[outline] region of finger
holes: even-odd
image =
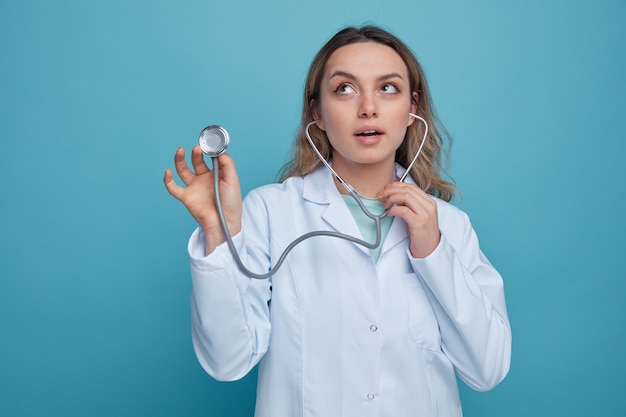
[[[224,153],[218,157],[218,160],[220,172],[220,178],[228,184],[235,187],[239,187],[239,182],[238,177],[235,166],[234,161],[228,154]]]
[[[426,221],[431,218],[436,218],[436,202],[433,206],[430,202],[411,196],[395,197],[395,196],[390,199],[389,204],[391,204],[389,207],[390,214],[398,209],[403,214],[398,214],[402,217],[406,217],[406,215],[414,214],[417,217]],[[411,212],[409,213],[405,213],[405,209]]]
[[[387,208],[395,204],[408,206],[428,210],[434,209],[437,206],[433,199],[428,196],[417,193],[411,190],[394,193],[387,196],[385,200],[385,205]]]
[[[385,185],[383,189],[379,194],[382,195],[387,195],[393,193],[408,192],[420,194],[428,197],[428,194],[421,189],[421,188],[416,185],[407,183],[399,182],[393,182]]]
[[[173,180],[173,176],[172,172],[170,168],[167,168],[164,175],[163,180],[165,184]]]
[[[416,224],[419,220],[420,217],[415,211],[408,207],[403,205],[393,205],[387,212],[389,216],[397,217],[401,218],[408,224]]]
[[[173,178],[172,170],[168,168],[165,172],[163,179],[164,184],[166,188],[170,195],[179,200],[181,199],[182,194],[184,190],[183,188],[177,185]]]
[[[395,214],[405,219],[410,224],[414,222],[418,225],[424,226],[428,224],[434,225],[438,222],[437,204],[435,200],[426,194],[414,192],[410,193],[392,194],[386,203],[390,204],[389,209],[389,214]]]
[[[190,170],[185,160],[185,152],[184,148],[180,147],[176,151],[174,159],[175,168],[178,175],[181,179],[185,185],[189,185],[191,181],[193,181],[194,177],[194,173]]]
[[[191,161],[196,175],[202,175],[208,173],[209,169],[204,160],[204,157],[201,149],[199,145],[195,145],[192,150],[192,156]]]
[[[410,224],[414,223],[424,225],[432,222],[436,222],[437,217],[437,203],[429,196],[416,190],[406,190],[406,192],[392,193],[385,201],[385,206],[390,215],[395,215],[401,217]]]
[[[384,190],[379,194],[379,198],[385,202],[385,207],[388,208],[394,204],[409,205],[413,202],[417,203],[422,207],[427,208],[436,206],[435,201],[426,193],[418,187],[410,184],[394,183],[385,186]]]

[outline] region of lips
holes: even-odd
[[[373,145],[379,142],[384,132],[380,129],[374,126],[366,126],[359,129],[354,134],[358,142],[364,145]]]
[[[383,133],[380,129],[374,126],[366,126],[361,128],[355,132],[355,136],[362,137],[369,137],[373,136],[382,135]]]
[[[367,130],[369,131],[360,132],[362,133],[357,133],[357,136],[373,136],[381,134],[381,133],[375,130]]]

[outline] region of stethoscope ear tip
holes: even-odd
[[[320,120],[321,119],[317,119],[313,120],[306,125],[306,130],[308,131],[309,128],[313,125],[317,124]]]

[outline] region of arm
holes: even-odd
[[[239,273],[225,243],[225,237],[222,231],[214,200],[213,184],[214,174],[205,163],[200,149],[197,145],[192,152],[192,172],[185,162],[183,149],[179,147],[174,158],[176,170],[185,187],[175,184],[171,170],[165,170],[164,184],[171,195],[182,202],[200,226],[193,234],[189,242],[192,282],[191,310],[192,314],[192,340],[198,360],[207,372],[218,380],[234,380],[243,377],[260,359],[267,348],[269,340],[269,311],[270,285],[268,281],[251,280]],[[245,261],[242,227],[242,204],[239,183],[233,160],[227,154],[219,156],[220,172],[219,184],[225,217],[230,231],[234,236],[239,251]]]
[[[413,267],[427,294],[439,324],[442,340],[442,349],[454,366],[459,377],[474,389],[482,391],[491,389],[505,377],[509,370],[511,351],[511,332],[506,309],[502,278],[480,251],[477,237],[465,213],[454,214],[454,221],[442,226],[442,234],[440,242],[436,249],[425,258],[419,259],[410,257]]]
[[[387,184],[379,196],[385,203],[390,215],[399,216],[405,220],[410,241],[408,255],[412,265],[429,299],[438,322],[442,339],[442,349],[454,366],[459,377],[471,387],[477,390],[490,390],[505,377],[509,370],[511,349],[511,332],[506,310],[502,278],[480,251],[477,237],[465,213],[446,205],[444,213],[440,213],[439,203],[414,184],[396,182]]]
[[[192,339],[197,358],[203,367],[210,375],[219,380],[237,380],[244,376],[255,366],[265,353],[269,344],[270,325],[268,304],[271,297],[270,281],[251,279],[242,275],[237,268],[226,244],[219,246],[207,257],[203,257],[205,240],[202,229],[198,228],[191,237],[189,242],[192,282],[191,309],[192,317]],[[243,232],[234,237],[235,245],[246,263]]]

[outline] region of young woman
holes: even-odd
[[[218,380],[238,380],[259,363],[256,417],[335,416],[461,416],[456,376],[476,390],[490,390],[506,376],[510,364],[511,335],[501,278],[479,249],[477,237],[465,213],[449,204],[455,188],[442,177],[443,131],[434,115],[424,75],[413,54],[400,40],[380,28],[368,26],[341,30],[319,51],[311,66],[305,87],[301,130],[296,140],[293,159],[284,168],[281,182],[250,191],[243,204],[233,159],[225,154],[219,157],[219,184],[227,225],[245,264],[253,271],[268,271],[290,242],[309,231],[332,230],[374,241],[374,222],[365,216],[333,174],[319,160],[306,139],[307,124],[313,141],[338,175],[361,195],[366,205],[376,212],[389,211],[382,223],[383,243],[372,251],[348,240],[317,236],[298,244],[272,279],[250,279],[239,271],[225,242],[213,199],[213,173],[207,166],[197,145],[192,152],[192,172],[185,162],[183,148],[175,153],[176,170],[186,187],[177,186],[169,169],[163,178],[168,191],[182,202],[199,223],[189,242],[193,288],[192,303],[193,343],[198,359],[206,371]],[[430,127],[422,152],[405,182],[398,181],[420,146],[426,124],[410,114],[420,116]]]

